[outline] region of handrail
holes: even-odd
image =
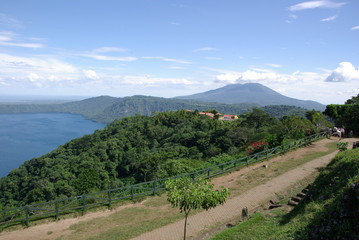
[[[194,180],[200,177],[209,178],[255,163],[300,147],[311,143],[327,136],[327,132],[322,132],[292,142],[287,144],[278,146],[267,150],[244,157],[219,164],[203,169],[167,178],[144,182],[119,188],[103,190],[95,193],[91,193],[42,203],[38,203],[0,211],[0,226],[20,223],[24,222],[28,227],[31,220],[52,217],[58,219],[59,215],[68,213],[80,209],[84,215],[87,208],[91,206],[106,205],[110,208],[113,202],[128,199],[134,200],[135,196],[155,195],[160,191],[164,190],[164,182],[169,179],[174,179],[182,177],[190,177]]]

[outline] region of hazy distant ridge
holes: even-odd
[[[79,101],[68,102],[59,104],[0,104],[0,113],[24,113],[47,112],[58,112],[79,114],[88,119],[99,122],[108,123],[120,118],[139,114],[148,116],[155,112],[173,111],[183,109],[189,109],[193,110],[197,109],[201,111],[211,109],[215,109],[220,112],[226,114],[240,114],[254,107],[259,107],[268,106],[264,110],[274,116],[278,117],[293,113],[299,115],[304,115],[305,109],[309,109],[324,110],[325,106],[316,102],[300,100],[286,97],[260,84],[234,84],[221,88],[198,94],[169,99],[167,98],[144,96],[137,96],[118,98],[107,96],[102,96],[90,98]]]
[[[0,104],[0,113],[23,113],[46,112],[60,112],[78,114],[82,115],[86,118],[94,121],[108,123],[120,118],[138,114],[145,115],[150,115],[155,112],[173,111],[182,109],[201,110],[215,109],[226,114],[239,114],[251,109],[253,107],[259,107],[258,105],[249,103],[237,104],[208,103],[190,100],[173,99],[169,99],[157,97],[143,96],[135,96],[122,98],[118,98],[106,96],[101,96],[78,101],[59,104],[23,104],[19,105],[13,104]]]

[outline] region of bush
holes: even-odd
[[[339,151],[343,151],[347,150],[348,146],[348,142],[339,142],[338,141],[337,146],[339,150]]]

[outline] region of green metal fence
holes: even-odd
[[[139,196],[144,196],[155,195],[165,189],[164,185],[167,178],[132,185],[114,189],[110,189],[98,192],[41,203],[15,208],[0,211],[0,226],[24,223],[28,226],[31,220],[36,220],[50,217],[58,220],[60,215],[78,211],[85,213],[87,209],[99,206],[107,206],[110,208],[112,203],[122,200],[133,200]],[[315,141],[326,137],[326,132],[317,134],[283,145],[270,149],[245,157],[237,159],[197,171],[172,177],[177,178],[188,176],[194,180],[198,178],[209,178],[261,161],[265,160],[272,157],[309,144]]]

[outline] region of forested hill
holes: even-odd
[[[313,109],[321,111],[325,110],[325,105],[319,103],[314,101],[302,100],[297,99],[288,97],[281,94],[261,84],[257,83],[248,83],[244,84],[232,84],[216,89],[201,93],[185,96],[181,96],[177,98],[182,99],[189,99],[206,102],[217,102],[229,104],[236,104],[248,102],[260,105],[260,106],[277,105],[286,105],[295,106],[311,110]]]
[[[117,119],[138,114],[149,116],[155,112],[172,111],[184,109],[197,110],[203,111],[201,110],[215,109],[226,114],[240,114],[259,105],[253,104],[233,104],[207,103],[190,100],[170,99],[157,97],[143,96],[135,96],[122,98],[118,98],[107,96],[101,96],[83,100],[59,104],[0,104],[0,113],[20,113],[43,112],[61,112],[79,114],[88,119],[99,122],[109,123]]]
[[[123,117],[132,116],[138,114],[149,116],[157,112],[173,111],[185,109],[204,111],[202,110],[215,109],[224,114],[234,114],[238,115],[246,111],[248,111],[257,106],[256,104],[232,104],[210,103],[201,102],[190,100],[171,99],[156,97],[152,97],[144,96],[136,95],[138,96],[127,97],[120,99],[110,106],[103,111],[103,116],[107,119],[96,118],[102,121],[114,120]]]
[[[0,113],[24,113],[47,112],[63,112],[68,113],[79,114],[87,118],[92,120],[97,121],[98,116],[101,116],[106,108],[110,106],[121,99],[117,98],[108,96],[101,96],[78,101],[69,102],[58,104],[0,104]]]
[[[252,111],[242,114],[239,120],[231,121],[220,121],[192,112],[183,111],[157,113],[151,117],[138,115],[117,120],[110,124],[102,130],[98,130],[94,133],[71,141],[51,152],[41,157],[29,160],[18,168],[11,171],[7,176],[0,179],[0,205],[8,207],[72,196],[149,180],[176,175],[232,159],[254,151],[258,151],[267,146],[272,147],[317,131],[315,127],[318,123],[294,115],[280,120],[272,117],[259,108]],[[254,149],[248,145],[256,141],[260,141]],[[310,112],[319,116],[319,112]],[[321,119],[312,117],[311,119]]]
[[[171,99],[157,97],[141,96],[135,96],[122,98],[118,98],[107,96],[101,96],[78,101],[70,102],[59,104],[0,104],[0,113],[22,113],[45,112],[61,112],[79,114],[88,119],[99,122],[109,123],[117,119],[138,114],[149,116],[153,113],[157,112],[172,111],[184,109],[197,110],[201,111],[211,109],[215,109],[224,114],[233,114],[238,115],[255,107],[259,107],[259,105],[247,103],[237,104],[210,103],[191,100]],[[305,109],[292,106],[285,106],[273,106],[263,107],[264,110],[273,116],[277,117],[281,117],[285,115],[296,114],[304,117]]]

